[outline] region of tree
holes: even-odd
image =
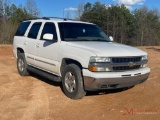
[[[66,11],[66,13],[65,18],[70,19],[71,19],[71,15],[70,11]]]
[[[91,22],[96,24],[101,27],[105,32],[106,30],[105,24],[106,20],[106,17],[107,19],[106,14],[106,9],[105,5],[100,3],[101,2],[96,2],[96,3],[92,5],[91,3],[87,3],[84,7],[84,12],[81,17],[81,19],[82,21]]]
[[[12,16],[14,16],[15,12],[16,14],[17,6],[14,4],[12,4],[10,8],[11,17]]]
[[[87,2],[85,6],[84,4],[84,13],[89,12],[92,10],[92,4],[88,2]]]
[[[27,0],[26,3],[26,5],[25,9],[26,9],[28,14],[28,18],[38,18],[40,14],[40,13],[37,7],[35,0]]]
[[[129,39],[127,38],[131,37],[132,34],[134,29],[133,24],[134,26],[134,18],[133,16],[127,8],[123,5],[119,6],[120,5],[111,6],[103,4],[102,4],[99,2],[95,2],[93,5],[89,3],[87,3],[84,7],[84,11],[81,17],[81,20],[91,22],[96,24],[102,28],[108,35],[113,36],[114,40],[118,42],[128,44],[132,44],[132,42],[127,40]]]
[[[3,6],[2,0],[0,0],[0,16],[3,16],[4,11]]]
[[[159,38],[160,34],[160,24],[158,12],[157,10],[148,10],[148,8],[146,7],[144,7],[140,9],[136,9],[134,12],[134,16],[136,21],[135,26],[136,24],[136,29],[135,34],[136,32],[137,45],[142,45],[140,46],[147,45],[155,45],[159,42],[160,36]]]
[[[75,20],[81,20],[81,16],[82,16],[84,9],[84,3],[83,2],[79,4],[77,10],[76,12],[75,10]]]
[[[102,4],[99,2],[95,2],[94,4],[88,3],[87,2],[84,6],[84,10],[80,20],[90,22],[97,24],[100,27],[109,35],[113,36],[114,40],[114,41],[125,44],[134,45],[142,45],[140,46],[147,45],[156,45],[160,43],[160,15],[158,10],[154,9],[150,10],[146,7],[143,7],[139,9],[135,9],[132,13],[124,6],[126,5],[111,5],[113,6]]]
[[[35,1],[31,0],[27,0],[26,6],[11,4],[10,6],[9,2],[10,4],[10,0],[0,0],[0,29],[1,27],[0,32],[0,43],[12,43],[13,38],[17,28],[19,24],[23,21],[28,19],[37,18],[39,14],[40,14],[36,5]]]

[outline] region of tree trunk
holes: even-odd
[[[143,45],[143,41],[144,33],[142,29],[141,36],[141,47]]]

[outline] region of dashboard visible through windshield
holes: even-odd
[[[99,28],[95,25],[93,24],[77,23],[61,22],[62,23],[58,23],[60,31],[60,33],[62,41],[99,41],[110,42],[110,40],[106,34]]]

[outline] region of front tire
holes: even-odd
[[[86,95],[86,93],[83,86],[84,86],[83,84],[83,80],[81,72],[81,70],[77,65],[73,64],[70,64],[66,66],[62,74],[62,85],[64,94],[68,97],[72,99],[80,99]]]
[[[18,54],[17,63],[17,67],[18,71],[21,76],[28,76],[29,74],[29,72],[27,70],[27,63],[26,62],[24,53],[20,53]]]

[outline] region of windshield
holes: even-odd
[[[95,25],[91,24],[79,23],[67,23],[63,22],[65,23],[59,23],[58,26],[59,24],[60,33],[62,41],[101,41],[110,42],[110,40],[106,34],[99,28]]]

